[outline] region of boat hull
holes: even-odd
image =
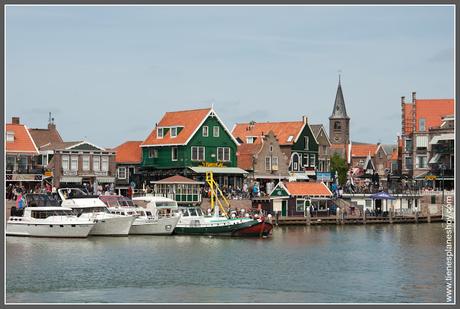
[[[259,223],[255,220],[250,220],[246,221],[237,219],[233,220],[229,219],[229,220],[206,224],[200,224],[197,222],[191,223],[188,225],[182,224],[178,224],[175,229],[173,233],[180,235],[198,235],[221,236],[239,236],[234,233],[238,230],[248,228],[257,223]]]
[[[135,220],[130,229],[129,234],[132,235],[169,235],[173,233],[176,226],[180,218],[178,217],[172,217],[170,218],[163,218],[150,222],[144,222]]]
[[[247,237],[268,237],[273,229],[273,225],[268,222],[262,221],[249,227],[240,229],[234,232],[232,236]]]
[[[36,223],[14,222],[7,222],[6,236],[17,236],[40,237],[65,238],[86,238],[94,226],[94,223],[81,224],[75,223],[51,223]]]
[[[89,235],[100,236],[126,236],[128,235],[133,222],[135,218],[131,217],[120,216],[118,217],[105,218],[95,219],[96,223],[91,231]]]

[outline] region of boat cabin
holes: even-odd
[[[205,215],[201,208],[199,207],[179,207],[179,211],[182,212],[182,216],[185,217],[200,217]]]
[[[148,209],[155,209],[157,212],[159,217],[169,217],[174,215],[178,210],[177,202],[173,200],[168,198],[150,195],[139,197],[133,197],[133,201],[136,206]]]

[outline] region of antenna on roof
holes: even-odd
[[[51,125],[52,122],[51,111],[50,113],[49,111],[49,120],[48,120]]]
[[[341,76],[342,70],[340,69],[338,70],[339,84],[341,83]]]

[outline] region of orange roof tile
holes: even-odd
[[[242,144],[238,146],[238,150],[237,163],[239,168],[246,170],[252,170],[253,168],[253,156],[261,150],[263,143],[258,143],[254,144]]]
[[[22,153],[39,154],[35,144],[32,139],[26,126],[21,124],[6,124],[6,132],[14,132],[14,142],[9,142],[5,140],[6,148],[6,152]]]
[[[292,145],[304,126],[304,121],[294,121],[292,122],[271,122],[255,123],[252,126],[248,123],[242,123],[236,124],[233,129],[232,133],[235,138],[240,138],[244,142],[246,142],[246,137],[253,136],[262,136],[272,130],[278,141],[280,145]],[[290,135],[293,138],[289,139]]]
[[[351,153],[352,157],[367,157],[369,153],[371,156],[372,157],[376,153],[378,146],[377,144],[352,144],[352,148]]]
[[[318,182],[288,182],[284,184],[292,196],[319,196],[332,196],[332,193],[326,185],[322,183]]]
[[[425,126],[426,130],[433,127],[438,127],[441,125],[443,116],[450,115],[454,114],[454,99],[416,99],[416,120],[417,118],[416,129],[418,132],[419,128],[419,119],[425,118]]]
[[[204,109],[201,109],[171,112],[166,112],[162,119],[158,124],[157,127],[182,127],[182,129],[175,138],[170,135],[171,130],[162,138],[157,138],[157,130],[155,127],[148,137],[144,141],[141,145],[167,145],[169,144],[174,145],[187,143],[187,141],[198,128],[198,127],[211,110],[211,108]]]
[[[142,160],[142,155],[140,146],[142,142],[143,141],[127,141],[114,149],[116,152],[116,163],[140,163]]]

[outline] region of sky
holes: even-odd
[[[392,144],[401,130],[401,95],[408,100],[414,90],[419,98],[454,98],[454,6],[16,6],[6,5],[6,86],[6,123],[15,115],[30,128],[46,128],[50,111],[64,141],[86,140],[102,147],[115,147],[128,140],[144,140],[166,111],[213,107],[230,131],[235,123],[254,121],[296,121],[306,114],[311,124],[322,124],[328,129],[336,93],[339,72],[351,129],[352,141]]]

